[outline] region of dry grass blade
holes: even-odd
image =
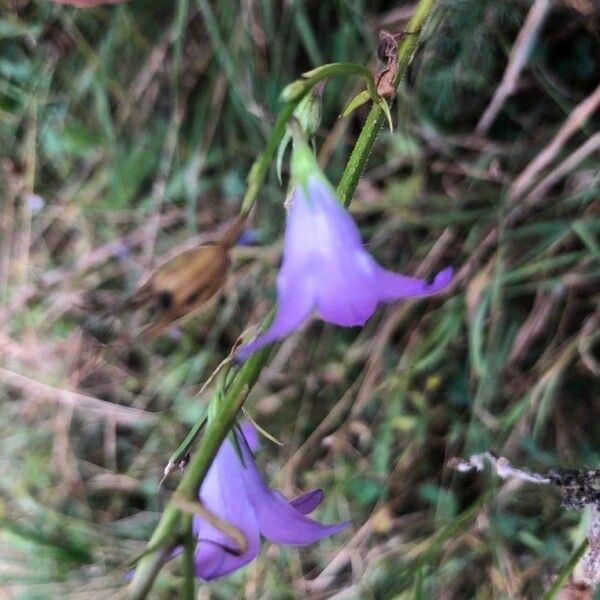
[[[29,397],[68,406],[82,413],[82,417],[96,419],[107,419],[123,425],[133,426],[150,423],[156,419],[155,415],[142,410],[112,403],[80,393],[54,387],[12,371],[0,367],[0,380],[6,385],[16,388]]]
[[[236,544],[230,548],[231,552],[240,555],[244,554],[248,548],[248,543],[243,533],[237,528],[210,511],[200,502],[194,502],[177,496],[174,500],[176,506],[183,511],[200,517],[204,520],[229,537]],[[198,543],[202,543],[201,539]]]

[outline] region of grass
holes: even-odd
[[[485,137],[473,130],[499,82],[528,6],[511,2],[444,0],[394,107],[396,133],[381,136],[351,208],[370,250],[387,266],[403,272],[430,274],[451,263],[458,271],[456,282],[447,297],[382,307],[363,329],[338,329],[317,321],[279,346],[246,405],[255,420],[286,444],[280,449],[265,441],[259,459],[270,481],[288,494],[320,485],[328,493],[319,520],[352,519],[353,530],[301,551],[268,545],[252,566],[220,582],[198,586],[199,598],[540,598],[583,540],[585,513],[561,509],[559,495],[542,487],[500,481],[491,474],[462,475],[444,467],[449,458],[492,449],[520,465],[543,472],[552,467],[594,468],[600,461],[598,423],[599,176],[597,151],[583,159],[531,206],[510,198],[511,186],[597,85],[600,63],[597,55],[598,33],[582,2],[553,8],[516,89]],[[210,238],[236,215],[250,165],[268,139],[282,88],[304,71],[328,61],[373,63],[378,29],[401,30],[404,7],[388,2],[291,3],[134,0],[126,6],[78,11],[44,2],[0,2],[0,380],[1,384],[0,581],[8,598],[119,598],[130,559],[142,551],[169,493],[156,487],[169,457],[205,410],[206,397],[194,396],[245,328],[258,322],[271,308],[284,219],[283,192],[273,170],[260,195],[254,225],[259,244],[235,249],[230,279],[222,296],[170,334],[149,342],[135,338],[144,316],[106,313],[134,290],[138,282],[169,255]],[[366,114],[363,110],[340,122],[336,118],[355,92],[356,80],[337,79],[327,84],[318,147],[331,179],[336,184]],[[532,182],[533,188],[598,131],[598,116],[591,116],[573,134]],[[158,580],[153,598],[176,597],[182,573],[175,560]]]

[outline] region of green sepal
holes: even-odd
[[[346,117],[359,107],[361,106],[371,99],[371,95],[368,90],[364,90],[355,96],[340,115],[339,118],[344,118]]]
[[[242,450],[240,445],[240,441],[237,434],[236,430],[239,431],[240,436],[243,436],[240,425],[236,424],[229,433],[228,436],[230,439],[234,448],[234,449],[244,468],[247,466],[244,459]]]
[[[283,138],[280,143],[277,151],[276,162],[276,172],[279,184],[282,184],[282,173],[281,175],[283,159],[286,150],[292,139],[292,135],[288,128],[285,133]]]
[[[390,131],[390,133],[393,133],[393,125],[391,113],[387,102],[383,97],[379,97],[377,101],[378,106],[380,107],[385,116],[387,120]]]
[[[310,88],[310,84],[304,80],[297,80],[285,86],[280,94],[279,98],[281,102],[285,103],[294,101],[305,93]]]
[[[291,129],[293,138],[292,153],[290,164],[291,166],[291,172],[290,187],[292,188],[298,185],[306,186],[310,177],[315,175],[325,180],[325,176],[321,171],[313,151],[308,144],[303,133],[297,123],[292,123]]]

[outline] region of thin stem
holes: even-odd
[[[287,103],[280,112],[274,126],[273,131],[265,149],[259,156],[252,167],[248,176],[248,186],[242,202],[241,210],[243,214],[249,213],[258,195],[278,147],[285,133],[287,124],[291,118],[296,107],[308,91],[308,89],[292,101]]]
[[[306,79],[295,81],[287,87],[295,86],[297,90],[288,100],[279,114],[275,124],[270,138],[265,149],[257,159],[250,171],[248,178],[248,186],[242,202],[242,214],[249,213],[262,186],[264,180],[272,163],[273,158],[285,134],[287,126],[297,106],[306,95],[318,82],[339,75],[358,75],[364,77],[369,91],[372,95],[376,94],[373,77],[370,71],[364,66],[348,63],[333,63],[316,68],[305,74]],[[285,96],[285,90],[281,95]]]
[[[229,388],[225,393],[216,413],[208,425],[205,433],[200,442],[197,452],[184,474],[177,489],[178,493],[184,497],[195,498],[198,489],[201,484],[208,469],[222,442],[235,423],[236,418],[243,405],[250,390],[255,383],[263,367],[267,361],[270,349],[266,348],[256,353],[247,359]],[[269,322],[272,318],[272,313],[266,318]]]
[[[165,539],[164,534],[168,522],[173,520],[173,516],[178,517],[178,512],[172,505],[168,505],[149,543],[155,549],[145,555],[139,562],[133,579],[129,585],[128,593],[127,597],[136,600],[143,600],[147,598],[155,579],[167,558],[174,549],[176,543],[175,536]],[[173,527],[169,530],[171,531],[178,525],[179,519],[175,518]],[[154,539],[155,546],[151,543]]]
[[[340,180],[337,190],[338,199],[346,208],[349,207],[361,176],[364,171],[372,149],[382,127],[384,119],[383,111],[378,105],[374,105],[371,109],[344,171]]]
[[[186,515],[182,518],[184,529],[184,545],[183,568],[183,574],[184,582],[182,588],[182,600],[195,600],[195,571],[194,567],[195,541],[193,536],[192,521],[192,515]]]
[[[337,194],[340,201],[345,207],[349,206],[356,190],[359,180],[363,173],[375,142],[378,136],[384,121],[384,113],[378,105],[373,105],[364,126],[358,138],[337,188]],[[434,0],[421,0],[418,5],[412,18],[407,28],[408,32],[398,50],[398,74],[396,80],[396,87],[405,77],[419,40],[419,35],[433,8]]]
[[[227,536],[237,544],[237,553],[242,554],[246,552],[248,548],[248,541],[241,530],[209,510],[200,501],[193,501],[174,496],[173,500],[177,507],[186,514],[184,521],[190,516],[196,515],[219,531]]]
[[[378,97],[375,82],[372,72],[363,65],[352,63],[330,63],[315,68],[303,74],[301,79],[295,81],[287,85],[281,93],[280,99],[284,101],[297,100],[299,96],[303,96],[319,82],[335,76],[344,75],[356,75],[364,78],[366,83],[369,94],[374,98]]]
[[[194,499],[221,444],[234,424],[249,392],[257,380],[269,356],[269,348],[257,352],[246,361],[225,393],[216,413],[209,423],[196,451],[175,492],[180,497]],[[181,512],[171,500],[167,505],[159,522],[149,542],[149,546],[157,548],[144,556],[139,563],[129,590],[129,600],[142,600],[150,589],[162,562],[165,547],[172,537],[181,520]],[[341,199],[347,207],[350,202],[383,122],[383,112],[376,104],[371,110],[342,176],[338,190]],[[248,213],[256,199],[273,158],[295,108],[304,95],[302,94],[284,106],[280,113],[267,146],[255,163],[248,177],[248,188],[243,200],[242,211]],[[408,35],[399,49],[399,81],[404,77],[417,44],[416,35]],[[433,0],[421,0],[409,25],[409,31],[420,31],[432,9]],[[268,326],[274,315],[273,309],[263,322],[263,328]]]

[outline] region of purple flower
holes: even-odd
[[[293,332],[315,311],[326,321],[342,326],[363,326],[379,304],[406,297],[422,297],[437,293],[448,285],[452,278],[452,269],[448,268],[438,273],[432,283],[416,278],[407,277],[384,269],[371,257],[362,244],[359,231],[351,216],[340,204],[330,186],[318,172],[307,177],[305,183],[295,184],[285,232],[283,262],[277,278],[278,300],[277,313],[269,329],[262,335],[239,350],[238,356],[243,359],[255,351]]]
[[[195,557],[195,570],[198,577],[209,580],[226,575],[242,567],[254,559],[260,550],[260,535],[273,542],[293,546],[301,546],[309,544],[336,533],[350,524],[322,525],[305,516],[317,507],[323,499],[323,491],[315,490],[289,501],[280,493],[269,488],[264,482],[256,466],[252,452],[258,445],[256,430],[252,426],[244,425],[243,434],[236,432],[241,459],[231,440],[225,440],[215,458],[200,489],[199,498],[207,509],[239,529],[247,540],[247,549],[240,554],[235,542],[225,534],[200,517],[195,516],[193,522],[194,535],[198,541]]]

